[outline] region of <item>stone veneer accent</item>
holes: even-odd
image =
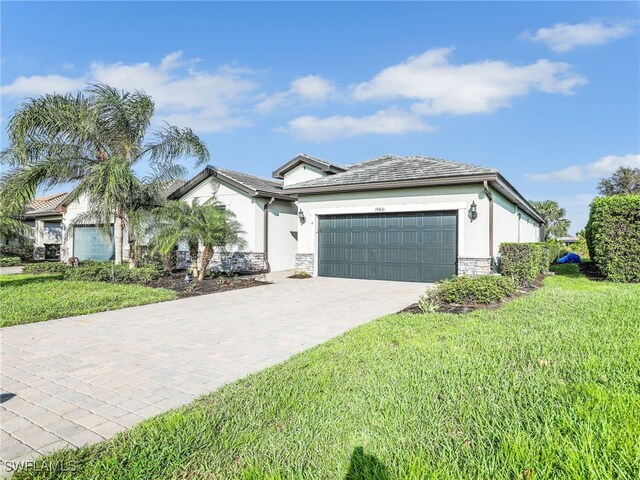
[[[210,269],[215,272],[255,273],[264,271],[266,267],[265,260],[263,252],[228,252],[224,253],[216,252],[209,264]],[[176,254],[176,265],[178,269],[187,269],[191,268],[192,259],[188,251],[178,251]]]
[[[296,253],[295,258],[295,266],[296,270],[301,270],[306,272],[313,276],[314,273],[314,253],[303,254],[305,253]]]
[[[45,260],[45,247],[43,246],[35,246],[33,252],[33,260],[37,261],[41,261]]]
[[[492,264],[492,259],[489,257],[474,258],[466,257],[458,257],[458,275],[460,276],[464,275],[469,276],[487,275],[493,273]]]

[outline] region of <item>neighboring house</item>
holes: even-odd
[[[543,218],[500,173],[492,169],[422,156],[401,157],[387,156],[349,165],[340,165],[302,154],[274,170],[272,180],[235,171],[209,166],[168,195],[169,199],[203,202],[215,196],[227,209],[235,213],[244,230],[245,248],[216,253],[210,265],[215,270],[252,272],[300,269],[319,276],[433,282],[455,275],[489,274],[494,270],[500,242],[538,242],[544,238]],[[76,228],[73,237],[62,250],[62,257],[107,258],[113,251],[99,246],[96,228],[88,225],[81,229]],[[65,226],[75,215],[87,209],[79,199],[63,205]],[[191,259],[184,245],[178,255],[179,266],[186,267]]]
[[[566,246],[569,246],[577,242],[577,237],[572,236],[568,236],[566,237],[559,237],[557,240],[561,242]]]
[[[56,260],[61,258],[61,248],[64,233],[63,224],[64,207],[62,205],[68,194],[66,193],[59,193],[35,199],[27,205],[22,219],[32,230],[32,239],[34,243],[34,260]]]

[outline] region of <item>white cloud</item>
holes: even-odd
[[[386,110],[381,110],[372,115],[359,117],[344,115],[336,115],[324,118],[312,116],[301,116],[291,120],[285,130],[290,132],[302,139],[319,142],[338,138],[351,137],[369,134],[400,134],[410,132],[431,132],[435,128],[427,124],[415,114],[396,108]]]
[[[502,61],[486,60],[467,64],[453,65],[447,60],[454,48],[429,49],[423,54],[411,57],[403,63],[386,68],[380,72],[371,80],[357,85],[353,93],[356,100],[389,100],[401,98],[417,101],[412,108],[417,113],[425,115],[451,114],[462,115],[492,112],[499,108],[509,107],[514,98],[524,96],[532,90],[553,94],[558,93],[567,95],[573,93],[576,88],[587,83],[585,78],[575,73],[570,64],[540,60],[530,65],[516,66]]]
[[[624,22],[611,24],[607,25],[600,22],[589,22],[576,24],[558,23],[549,28],[540,28],[533,34],[527,31],[522,33],[519,37],[533,41],[540,42],[545,44],[554,51],[559,53],[566,52],[576,47],[583,46],[603,45],[617,39],[623,38],[632,34],[633,30],[631,22]]]
[[[291,82],[289,90],[269,96],[260,102],[256,107],[259,112],[264,113],[270,112],[276,108],[286,104],[291,104],[295,102],[320,103],[325,101],[333,95],[336,89],[332,82],[318,75],[310,75],[298,78]]]
[[[107,64],[96,62],[92,64],[84,75],[74,78],[57,75],[24,77],[20,77],[12,83],[1,87],[1,94],[13,97],[35,96],[48,92],[62,93],[81,89],[91,83],[104,83],[125,90],[143,90],[154,99],[158,119],[181,126],[191,127],[201,132],[211,132],[223,130],[235,126],[248,124],[248,120],[235,114],[236,107],[249,99],[249,94],[255,90],[256,84],[248,78],[248,73],[242,69],[224,66],[213,72],[203,71],[196,68],[197,61],[184,59],[181,52],[174,52],[164,57],[157,65],[146,62],[134,64],[115,63]]]
[[[10,85],[2,86],[0,90],[1,94],[13,97],[22,97],[42,95],[46,93],[64,93],[83,88],[86,82],[83,78],[71,78],[59,75],[36,75],[28,77],[21,76],[14,80]]]
[[[601,178],[610,175],[620,167],[635,167],[640,168],[640,154],[629,154],[621,156],[611,155],[602,157],[596,161],[581,165],[572,165],[566,168],[560,170],[543,173],[528,174],[527,178],[534,181],[563,182],[577,182],[586,180],[592,178]]]

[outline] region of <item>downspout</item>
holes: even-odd
[[[265,203],[263,210],[263,222],[264,226],[263,235],[264,254],[265,266],[264,273],[269,273],[271,270],[269,261],[268,234],[268,207],[276,200],[273,196],[269,202]]]
[[[493,233],[494,229],[493,201],[492,194],[487,181],[485,180],[483,183],[484,191],[489,201],[489,253],[491,260],[493,266],[494,258],[494,252],[493,241],[494,237]]]

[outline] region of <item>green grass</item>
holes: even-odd
[[[73,451],[62,451],[44,459],[51,464],[76,465],[77,471],[54,474],[31,468],[14,478],[146,479],[150,478],[339,479],[572,479],[639,478],[640,456],[640,286],[588,281],[571,265],[556,269],[561,274],[546,279],[545,288],[495,309],[457,316],[449,314],[391,315],[365,325],[276,366],[229,385],[182,408],[155,417],[103,443]]]
[[[135,285],[122,285],[103,282],[72,281],[60,280],[61,274],[29,275],[0,275],[0,327],[4,327],[90,313],[158,302],[177,298],[176,293],[168,290]]]

